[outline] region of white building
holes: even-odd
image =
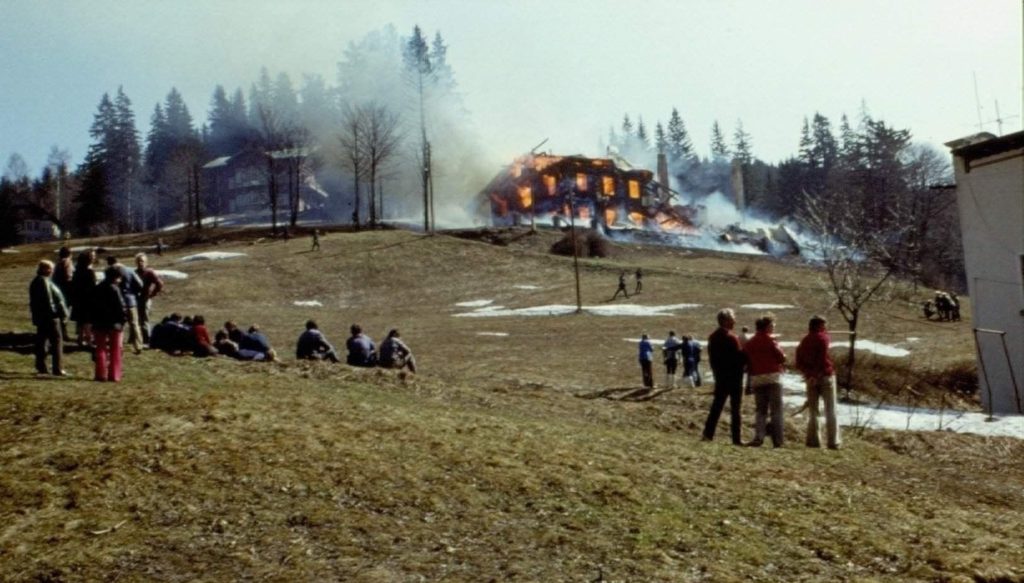
[[[957,187],[957,196],[973,322],[976,330],[980,389],[985,410],[997,413],[1024,413],[1024,279],[1024,131],[999,137],[984,133],[946,143],[952,150]]]

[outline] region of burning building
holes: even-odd
[[[624,161],[613,157],[599,158],[530,153],[518,158],[500,172],[482,191],[490,201],[492,225],[509,226],[534,223],[538,220],[551,221],[557,225],[572,218],[586,225],[605,230],[628,227],[653,229],[683,233],[694,230],[693,208],[673,204],[676,195],[665,186],[667,179],[659,183],[649,170],[632,168]]]

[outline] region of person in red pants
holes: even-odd
[[[122,335],[124,326],[127,320],[126,305],[119,287],[121,282],[121,270],[115,267],[108,267],[104,273],[105,277],[102,283],[95,288],[91,309],[92,327],[95,344],[95,380],[117,382],[122,379]]]

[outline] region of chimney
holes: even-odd
[[[666,156],[663,152],[659,152],[657,159],[657,171],[658,181],[662,188],[662,194],[667,196],[669,187],[669,179]]]

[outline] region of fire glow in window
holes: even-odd
[[[579,191],[586,191],[588,186],[587,174],[583,173],[577,173],[576,178],[576,186]]]
[[[530,187],[526,186],[527,187],[519,187],[518,192],[520,199],[521,206],[525,209],[529,209],[532,205],[532,191]]]
[[[634,199],[640,199],[640,186],[638,181],[634,180],[630,180],[628,183],[628,189],[629,198]]]
[[[555,195],[556,191],[557,182],[555,176],[549,175],[543,175],[543,181],[549,195]]]
[[[611,176],[602,176],[602,188],[603,194],[607,196],[613,196],[615,191],[614,186],[614,178]]]

